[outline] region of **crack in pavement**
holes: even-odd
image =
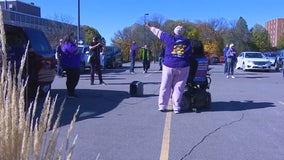
[[[232,121],[229,123],[224,124],[220,126],[214,130],[210,132],[202,138],[200,142],[199,142],[191,148],[192,149],[179,160],[183,160],[187,157],[189,157],[194,150],[196,148],[202,143],[204,142],[207,137],[208,139],[208,137],[216,132],[221,129],[227,126],[229,126],[233,124],[241,121],[244,117],[244,113],[242,113],[241,117],[237,120]]]

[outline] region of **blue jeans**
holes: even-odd
[[[160,71],[161,69],[162,71],[163,61],[164,58],[163,57],[159,57],[158,61],[159,60]]]
[[[135,57],[133,56],[130,57],[131,62],[130,67],[130,72],[134,72],[135,62]]]

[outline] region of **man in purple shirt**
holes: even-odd
[[[187,79],[189,71],[189,58],[191,54],[191,44],[190,40],[182,36],[184,30],[182,26],[177,26],[174,30],[174,35],[169,34],[155,27],[146,24],[146,28],[147,26],[155,36],[156,35],[166,46],[163,64],[162,76],[159,94],[158,106],[159,106],[158,110],[162,112],[166,111],[171,94],[172,94],[172,98],[173,110],[176,114],[180,113],[181,109],[180,103]]]
[[[135,60],[136,54],[136,50],[142,48],[139,46],[137,46],[135,41],[133,41],[131,46],[130,47],[130,58],[131,62],[130,67],[130,73],[133,74],[134,74]]]

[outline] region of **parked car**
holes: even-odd
[[[271,63],[267,57],[261,52],[243,52],[237,57],[237,61],[236,68],[239,69],[241,68],[243,71],[252,70],[258,70],[269,71],[271,67]]]
[[[217,56],[214,56],[210,57],[210,63],[211,65],[214,64],[220,63],[219,57]]]
[[[105,65],[104,66],[108,68],[113,68],[122,67],[123,62],[122,57],[121,49],[117,46],[106,46],[106,48],[104,58]]]
[[[284,53],[284,49],[282,50],[280,50],[280,52],[278,56],[276,57],[276,61],[275,70],[280,71],[278,70],[282,69],[283,65]]]
[[[78,45],[79,53],[81,56],[81,66],[80,68],[82,74],[86,69],[86,68],[90,68],[90,65],[88,61],[90,54],[89,49],[89,45],[80,44]]]
[[[219,62],[222,63],[226,62],[225,61],[224,56],[220,56],[219,58]]]
[[[46,37],[43,32],[39,30],[26,27],[21,27],[10,25],[5,24],[4,26],[5,30],[7,47],[7,60],[11,62],[16,64],[17,69],[19,69],[21,62],[21,57],[24,55],[26,46],[29,40],[30,43],[28,47],[28,50],[25,69],[23,73],[23,79],[26,79],[28,76],[28,82],[26,90],[28,97],[33,98],[36,94],[38,86],[39,88],[39,92],[40,96],[46,95],[49,90],[50,90],[56,74],[56,63],[55,54],[52,49]],[[2,59],[1,62],[2,65]]]
[[[265,52],[264,55],[268,58],[271,63],[271,66],[275,66],[277,58],[277,53],[275,52]]]

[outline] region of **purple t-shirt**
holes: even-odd
[[[164,65],[171,68],[181,68],[189,66],[189,56],[192,54],[191,49],[191,44],[189,39],[185,38],[182,36],[177,36],[171,35],[163,31],[160,37],[161,41],[162,41],[166,44],[164,60]]]
[[[134,45],[131,45],[130,48],[130,55],[131,57],[135,57],[136,53],[136,50],[142,47]]]

